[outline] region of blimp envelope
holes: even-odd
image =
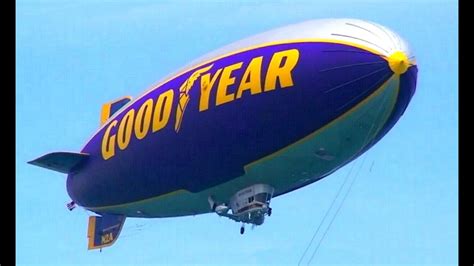
[[[100,126],[78,155],[47,156],[34,161],[36,165],[68,172],[67,191],[76,204],[102,215],[120,215],[124,217],[172,217],[213,212],[239,222],[261,225],[265,216],[271,214],[270,199],[320,180],[356,158],[380,140],[394,125],[405,111],[415,91],[417,74],[415,57],[405,41],[391,30],[375,23],[352,19],[324,19],[304,22],[269,31],[234,43],[203,56],[166,78],[137,98],[125,97],[103,105]]]

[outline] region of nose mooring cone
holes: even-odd
[[[387,60],[392,71],[396,74],[400,75],[406,72],[410,64],[409,60],[407,56],[404,52],[401,51],[397,51],[393,53],[387,58]]]

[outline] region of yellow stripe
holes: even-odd
[[[110,116],[111,105],[109,102],[108,104],[104,104],[102,107],[101,113],[100,124],[101,126],[105,124],[105,123],[108,119]]]
[[[148,89],[139,97],[134,100],[127,103],[127,107],[128,106],[133,104],[144,97],[149,93],[154,90],[160,87],[164,84],[187,72],[198,68],[217,60],[243,52],[255,49],[276,45],[283,44],[303,43],[307,42],[316,43],[326,43],[341,44],[350,46],[364,50],[377,55],[381,56],[385,58],[383,54],[376,50],[367,46],[362,45],[357,43],[347,41],[330,39],[318,38],[308,38],[306,39],[284,40],[265,43],[244,48],[230,52],[225,54],[203,62],[197,64],[193,66],[189,67],[167,79],[164,81],[152,86]],[[107,118],[102,125],[92,136],[86,143],[82,149],[84,149],[85,146],[107,123]],[[115,112],[108,120],[115,118],[120,112]]]
[[[96,248],[94,246],[95,231],[96,225],[96,216],[91,216],[89,217],[88,230],[88,235],[87,233],[88,241],[88,250]]]

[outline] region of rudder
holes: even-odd
[[[120,233],[125,222],[126,217],[121,215],[114,215],[106,214],[102,216],[89,216],[88,233],[88,250],[103,248],[113,245],[119,236]]]

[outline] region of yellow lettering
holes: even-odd
[[[116,136],[114,135],[110,135],[110,133],[111,129],[115,127],[119,121],[115,120],[109,124],[109,125],[104,134],[102,141],[101,149],[102,151],[102,156],[104,160],[106,160],[114,156],[115,154],[115,144]]]
[[[135,124],[134,128],[135,132],[135,136],[140,140],[146,137],[147,134],[149,130],[151,120],[151,116],[153,104],[153,99],[148,99],[140,108],[137,113],[135,120]]]
[[[113,235],[112,233],[108,233],[106,234],[101,236],[101,244],[105,244],[109,243],[113,241]]]
[[[235,83],[235,77],[231,77],[232,71],[239,69],[242,65],[244,63],[240,62],[232,65],[230,65],[224,68],[218,85],[216,99],[216,106],[227,103],[233,100],[234,100],[234,95],[233,93],[229,94],[227,94],[227,90],[229,86]]]
[[[223,69],[218,69],[212,78],[211,79],[211,74],[209,73],[206,74],[201,77],[201,92],[199,106],[199,111],[204,111],[208,109],[209,107],[209,101],[210,93],[212,89],[215,82],[219,76],[222,70]]]
[[[283,51],[274,54],[269,65],[265,80],[264,91],[270,91],[276,89],[276,82],[278,78],[280,85],[282,89],[283,88],[293,86],[292,76],[291,72],[296,65],[299,58],[299,51],[296,49],[292,49]],[[283,65],[281,66],[283,59],[286,59]]]
[[[237,99],[241,98],[242,92],[246,90],[250,90],[251,95],[257,94],[262,92],[261,83],[261,70],[263,55],[252,59],[247,68],[243,76],[239,87],[236,96]]]
[[[155,106],[155,108],[153,116],[153,127],[152,131],[153,133],[165,127],[169,119],[171,112],[174,94],[174,91],[171,89],[161,94],[160,95]]]
[[[117,141],[118,147],[122,150],[126,149],[129,144],[133,127],[134,117],[135,111],[136,110],[132,109],[127,112],[127,114],[122,118],[118,131],[118,137]]]

